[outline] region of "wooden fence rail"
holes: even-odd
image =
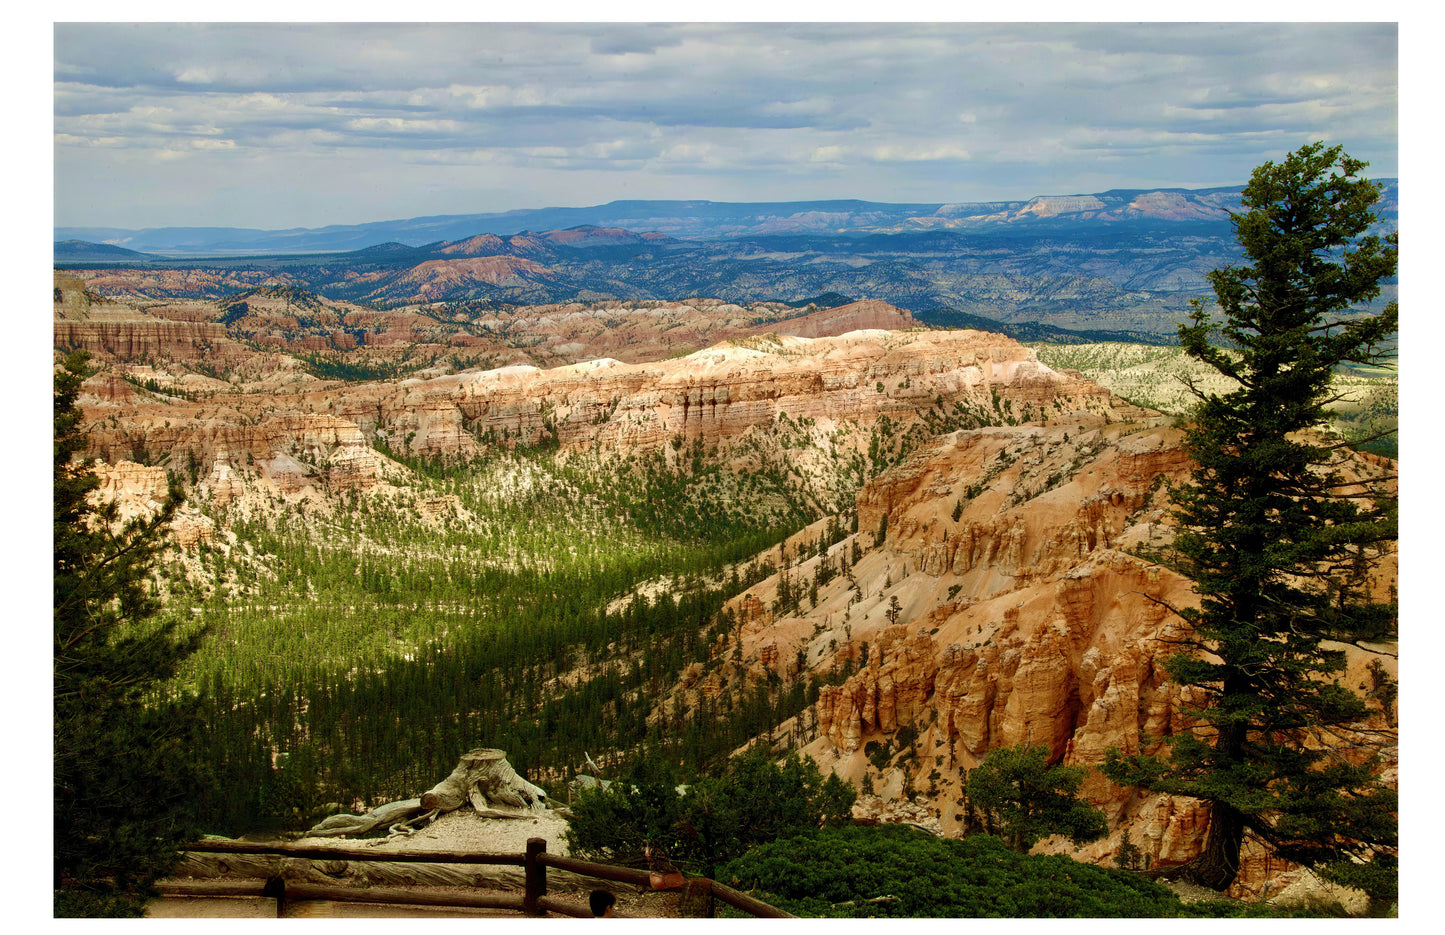
[[[161,894],[180,896],[273,896],[279,900],[317,900],[504,909],[542,917],[549,912],[576,917],[591,917],[590,907],[547,895],[547,867],[584,876],[645,887],[652,885],[652,874],[648,871],[597,863],[546,853],[546,839],[530,838],[524,855],[435,851],[369,852],[325,847],[210,840],[187,845],[184,851],[326,860],[523,866],[525,883],[523,895],[500,893],[440,894],[388,887],[349,887],[287,882],[277,876],[265,881],[173,881],[158,885]],[[712,916],[714,899],[759,918],[794,918],[790,914],[725,885],[703,878],[687,879],[684,903],[696,915]]]

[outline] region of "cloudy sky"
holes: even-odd
[[[746,201],[848,198],[898,202],[978,201],[1156,186],[1200,187],[1242,183],[1253,167],[1316,138],[1342,144],[1381,177],[1398,175],[1398,30],[1393,23],[1262,24],[856,24],[276,24],[59,23],[54,26],[54,221],[60,226],[234,226],[273,229],[646,198]]]

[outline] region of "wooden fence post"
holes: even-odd
[[[712,887],[714,882],[706,878],[693,878],[686,881],[680,903],[680,915],[684,918],[713,918],[715,914]]]
[[[283,877],[278,874],[267,878],[262,891],[262,896],[274,899],[277,918],[284,917],[286,906],[286,883]]]
[[[540,906],[540,899],[547,893],[546,867],[541,858],[546,852],[546,839],[533,837],[526,841],[525,868],[524,912],[528,915],[538,916],[547,914]]]

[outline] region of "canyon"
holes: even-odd
[[[866,548],[846,577],[827,578],[806,610],[778,611],[776,576],[735,599],[745,663],[791,678],[806,670],[854,669],[841,683],[823,689],[815,710],[778,730],[826,767],[877,791],[859,802],[858,813],[924,824],[946,835],[965,828],[963,778],[994,749],[1021,743],[1046,744],[1059,763],[1097,767],[1111,746],[1127,754],[1160,752],[1168,737],[1191,729],[1190,698],[1169,682],[1163,664],[1185,630],[1171,609],[1195,605],[1191,583],[1151,558],[1172,536],[1167,485],[1185,479],[1190,467],[1171,419],[1148,416],[1120,421],[1078,412],[1037,425],[969,430],[946,434],[866,485],[857,497],[860,530],[886,529],[880,546],[869,531],[857,533]],[[1196,800],[1122,790],[1091,770],[1083,793],[1109,814],[1109,838],[1077,849],[1058,838],[1037,848],[1107,863],[1127,839],[1155,867],[1183,863],[1199,852],[1208,814]],[[1232,895],[1251,899],[1276,895],[1303,875],[1257,848],[1247,849]],[[1371,662],[1396,673],[1396,645],[1326,643],[1349,657],[1346,684],[1367,693],[1374,684]],[[781,573],[806,582],[853,545],[845,540],[822,555],[809,555],[814,528],[784,546],[800,558]],[[1349,465],[1356,480],[1394,473],[1389,460],[1360,454]],[[1396,712],[1382,701],[1362,730],[1389,730]],[[1397,584],[1394,555],[1382,563],[1376,585],[1382,595]],[[702,676],[687,691],[716,693],[725,672]],[[1390,776],[1398,769],[1398,747],[1381,751]]]
[[[428,218],[306,231],[56,229],[55,261],[101,294],[173,298],[218,298],[247,289],[280,286],[378,307],[434,302],[539,305],[573,302],[679,302],[703,295],[747,307],[764,299],[800,305],[828,293],[883,301],[939,325],[947,314],[978,315],[1010,324],[1045,325],[1073,331],[1132,332],[1132,340],[1170,344],[1192,298],[1208,293],[1207,272],[1241,260],[1229,215],[1239,207],[1240,188],[1130,190],[963,204],[628,202],[590,207]],[[1386,179],[1376,208],[1383,231],[1397,228],[1398,183]],[[1391,279],[1379,304],[1397,296]]]
[[[136,283],[103,275],[87,278],[56,270],[54,335],[57,347],[86,350],[96,356],[138,363],[152,356],[185,365],[184,371],[252,375],[281,367],[306,368],[279,359],[308,355],[374,370],[428,376],[481,365],[492,368],[520,364],[548,367],[605,357],[635,363],[665,358],[736,338],[772,334],[817,338],[862,329],[899,330],[922,326],[909,312],[873,299],[824,308],[809,304],[799,307],[774,302],[732,303],[703,297],[679,301],[579,301],[523,306],[498,305],[490,302],[424,303],[381,309],[323,297],[267,279],[259,285],[225,281],[216,285],[226,295],[216,298],[169,298],[148,278]]]
[[[775,751],[800,750],[862,789],[856,816],[917,823],[949,836],[965,829],[964,778],[991,750],[1024,742],[1047,745],[1055,762],[1097,767],[1107,750],[1155,752],[1169,736],[1191,730],[1190,699],[1168,681],[1163,665],[1183,624],[1171,610],[1195,601],[1190,584],[1155,558],[1172,537],[1169,489],[1191,471],[1174,418],[1129,403],[1076,373],[1047,367],[1032,350],[994,333],[924,329],[908,311],[874,300],[829,309],[711,299],[572,302],[503,308],[418,305],[386,310],[320,297],[277,282],[251,284],[245,294],[215,299],[100,296],[116,284],[56,271],[55,350],[88,349],[98,365],[81,398],[103,493],[132,515],[157,505],[172,474],[188,484],[191,501],[173,524],[176,546],[197,569],[202,548],[240,548],[227,524],[264,514],[301,526],[357,500],[382,499],[412,483],[421,464],[479,463],[498,451],[527,451],[565,463],[616,465],[652,457],[680,476],[706,465],[738,478],[771,461],[786,465],[786,487],[815,520],[765,553],[770,571],[724,606],[732,630],[650,703],[660,725],[749,684],[821,682],[816,703],[766,732]],[[1128,841],[1155,867],[1183,862],[1199,851],[1207,818],[1200,802],[1115,787],[1092,769],[1083,793],[1109,815],[1110,836],[1076,851],[1077,858],[1108,864]],[[1265,897],[1298,880],[1301,872],[1252,849],[1231,894]],[[1348,685],[1368,692],[1371,662],[1396,675],[1394,644],[1338,644],[1349,655]],[[1340,468],[1359,481],[1394,475],[1393,461],[1352,453]],[[1364,729],[1392,729],[1398,711],[1381,699]],[[1381,594],[1399,585],[1393,553],[1377,569]],[[322,365],[369,367],[367,379],[333,379]],[[460,515],[440,496],[417,503],[419,514]],[[1038,850],[1070,852],[1067,842],[1051,839]],[[1393,775],[1399,749],[1380,749]]]

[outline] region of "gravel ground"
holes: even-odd
[[[384,852],[402,852],[412,850],[451,850],[484,853],[524,853],[528,838],[539,837],[547,840],[547,853],[568,855],[564,834],[568,826],[567,820],[547,813],[533,818],[506,819],[479,818],[471,808],[466,806],[441,816],[414,834],[387,839],[373,839],[357,841],[327,837],[302,838],[295,842],[299,845],[332,847],[345,846]]]
[[[1228,900],[1230,898],[1215,890],[1183,881],[1161,880],[1160,882],[1174,892],[1184,904],[1204,901]]]

